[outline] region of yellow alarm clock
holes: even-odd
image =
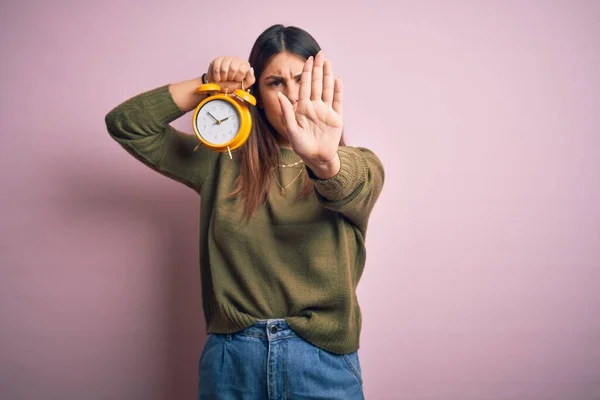
[[[205,83],[199,86],[196,91],[200,94],[207,94],[208,96],[198,104],[193,114],[192,123],[195,134],[200,143],[196,149],[202,144],[212,150],[222,152],[228,152],[231,159],[231,152],[242,145],[248,139],[252,125],[252,119],[249,105],[256,105],[256,98],[242,87],[242,89],[236,89],[233,93],[223,92],[218,84],[212,83]]]

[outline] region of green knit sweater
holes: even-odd
[[[233,333],[251,325],[258,319],[283,318],[297,334],[314,345],[333,353],[344,354],[358,350],[361,325],[361,313],[356,294],[356,288],[363,271],[366,259],[365,239],[369,215],[383,187],[384,169],[376,154],[365,148],[342,146],[338,151],[342,167],[337,175],[327,180],[320,180],[307,168],[306,176],[314,182],[315,193],[304,200],[294,201],[303,181],[299,179],[289,188],[287,197],[280,196],[277,184],[273,181],[267,202],[258,209],[248,223],[242,218],[243,204],[241,199],[224,199],[232,191],[239,169],[239,159],[234,151],[232,160],[227,153],[214,152],[202,146],[196,152],[192,151],[199,142],[194,135],[180,132],[169,124],[184,114],[173,101],[168,84],[134,96],[112,109],[104,118],[110,136],[135,157],[155,170],[192,188],[200,195],[200,276],[207,333]],[[279,168],[278,180],[285,185],[300,172],[295,168]],[[292,150],[281,148],[282,163],[292,163],[301,159]]]

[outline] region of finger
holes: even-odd
[[[281,108],[284,125],[289,136],[293,136],[297,133],[298,129],[298,125],[295,116],[294,108],[288,98],[280,92],[277,92],[277,94]]]
[[[206,78],[208,82],[211,82],[213,78],[212,73],[213,64],[214,60],[212,61],[211,61],[207,69],[206,74]]]
[[[210,74],[212,77],[212,81],[215,82],[219,82],[220,80],[220,66],[223,59],[222,57],[218,57],[211,63],[211,67],[212,69]]]
[[[233,59],[229,57],[225,57],[221,63],[219,71],[220,76],[220,80],[221,82],[228,81],[228,77],[231,63]]]
[[[235,82],[241,81],[241,77],[243,76],[243,72],[239,79],[237,79],[238,75],[240,75],[240,72],[244,65],[244,61],[240,59],[234,58],[231,63],[229,69],[227,79],[229,81],[237,81]]]
[[[235,74],[231,79],[237,82],[243,81],[241,80],[244,79],[248,72],[250,68],[250,64],[246,61],[242,61],[244,62],[241,62]]]
[[[324,62],[323,73],[323,92],[322,96],[323,100],[328,106],[332,106],[333,99],[334,95],[334,78],[333,74],[331,61],[326,59]]]
[[[317,54],[314,60],[312,71],[311,100],[322,100],[323,80],[323,64],[325,56],[322,50],[317,53]]]
[[[332,106],[335,112],[339,114],[341,116],[343,116],[343,103],[342,99],[343,95],[343,87],[342,83],[341,78],[337,77],[335,80],[334,87],[333,102]]]
[[[256,81],[255,75],[254,74],[254,70],[251,66],[245,77],[244,78],[244,84],[245,88],[248,88],[253,85]]]
[[[306,61],[304,65],[303,70],[301,75],[299,92],[298,101],[306,101],[310,100],[311,90],[311,81],[313,62],[313,58],[311,55]]]
[[[240,66],[240,61],[232,57],[227,70],[227,74],[224,80],[228,81],[234,81],[235,76],[237,73]]]

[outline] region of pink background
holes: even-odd
[[[0,399],[194,399],[198,356],[205,340],[197,261],[198,196],[187,187],[164,178],[133,159],[107,136],[103,117],[113,106],[144,89],[201,75],[212,58],[221,55],[247,56],[258,33],[273,23],[299,25],[315,35],[345,84],[346,131],[350,144],[371,147],[381,158],[387,170],[386,186],[371,219],[366,270],[358,290],[364,317],[361,354],[367,399],[406,400],[600,400],[600,135],[598,124],[600,97],[600,3],[593,1],[370,1],[350,5],[345,1],[227,1],[80,1],[3,1],[0,10],[0,324]],[[175,124],[191,133],[189,113]]]

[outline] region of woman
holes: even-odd
[[[375,154],[366,148],[346,146],[343,139],[342,82],[333,78],[332,65],[311,35],[299,28],[275,25],[263,32],[255,42],[248,61],[235,57],[219,57],[212,61],[206,73],[201,77],[152,89],[127,100],[108,113],[106,123],[110,135],[134,156],[157,171],[194,189],[201,195],[200,237],[200,265],[203,305],[208,336],[199,361],[199,399],[241,399],[363,399],[361,370],[358,356],[361,314],[355,291],[366,261],[365,238],[369,215],[382,189],[384,178],[383,166]],[[204,97],[194,92],[203,79],[233,90],[251,86],[258,103],[253,110],[253,128],[248,141],[230,156],[201,147],[194,151],[199,141],[192,135],[180,132],[168,124],[196,107]]]

